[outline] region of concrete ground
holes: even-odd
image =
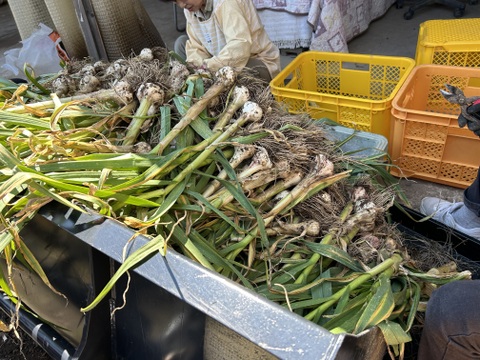
[[[415,54],[419,25],[425,21],[435,19],[453,19],[453,11],[449,8],[442,5],[432,5],[417,11],[412,20],[406,20],[402,17],[410,1],[406,1],[403,9],[397,9],[394,4],[384,16],[371,23],[370,27],[361,35],[349,42],[348,46],[351,53],[400,56],[415,58]],[[173,3],[165,3],[158,0],[141,0],[144,6],[168,47],[172,50],[175,39],[184,32],[178,31],[184,28],[185,20],[182,12],[177,10],[177,22],[174,21]],[[462,201],[462,190],[455,188],[441,185],[426,181],[411,179],[401,181],[401,185],[414,209],[418,209],[421,198],[425,196],[434,196],[453,201]],[[0,22],[2,26],[0,30],[0,64],[2,64],[3,55],[6,50],[19,45],[21,39],[7,1],[0,5]],[[480,5],[467,5],[464,17],[480,17]],[[295,51],[288,51],[282,50],[282,65],[284,66],[295,58]]]

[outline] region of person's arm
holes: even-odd
[[[201,42],[188,24],[186,30],[188,38],[185,48],[187,59],[187,61],[197,67],[204,65],[204,61],[212,56],[202,44]]]
[[[239,1],[245,0],[226,0],[218,9],[214,11],[214,15],[219,23],[226,40],[226,46],[222,49],[218,55],[205,60],[205,63],[211,71],[215,71],[224,66],[230,66],[236,68],[243,68],[247,63],[251,55],[251,46],[252,42],[250,24],[245,16],[244,9],[239,5]]]
[[[469,130],[471,130],[475,135],[480,136],[480,100],[477,100],[471,105],[466,109],[467,113],[474,119],[466,119],[461,113],[459,116],[459,124],[463,123],[464,124],[466,123]]]

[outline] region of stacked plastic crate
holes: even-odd
[[[395,176],[406,176],[423,179],[456,187],[465,188],[475,179],[480,162],[480,139],[466,128],[459,128],[457,120],[460,110],[459,106],[447,102],[440,93],[440,89],[445,89],[445,84],[453,85],[463,90],[466,96],[480,95],[480,18],[472,19],[433,20],[422,23],[420,27],[416,52],[416,66],[409,75],[392,102],[392,126],[389,140],[391,158],[398,167],[391,170]]]

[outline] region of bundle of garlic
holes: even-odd
[[[33,89],[2,81],[0,149],[2,166],[0,187],[1,215],[4,224],[0,242],[8,263],[13,264],[9,245],[21,253],[26,251],[17,234],[42,205],[54,199],[79,211],[87,209],[115,219],[151,238],[150,242],[130,255],[101,294],[83,311],[89,311],[101,300],[122,274],[156,252],[171,248],[228,277],[330,330],[357,333],[378,325],[384,332],[388,343],[400,353],[416,315],[419,302],[429,298],[421,291],[426,283],[436,286],[446,282],[470,277],[470,272],[453,270],[441,275],[426,274],[416,268],[397,229],[387,222],[385,215],[396,199],[395,183],[385,170],[384,154],[356,160],[343,155],[336,143],[327,140],[324,129],[306,116],[288,114],[273,99],[266,84],[250,76],[247,70],[239,75],[226,66],[214,74],[191,71],[158,49],[152,49],[130,59],[122,59],[112,63],[72,64],[44,87],[52,90],[52,101],[23,101]],[[29,257],[33,270],[39,264]],[[8,277],[4,282],[14,288]]]

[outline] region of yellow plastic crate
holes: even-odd
[[[480,96],[480,69],[429,64],[416,66],[406,80],[392,102],[392,135],[389,143],[391,159],[398,167],[390,169],[393,175],[417,178],[460,188],[466,188],[475,180],[480,163],[480,138],[465,127],[461,129],[458,125],[459,106],[448,102],[440,93],[440,89],[445,89],[445,84],[451,84],[463,90],[466,96]]]
[[[415,65],[414,59],[399,57],[312,51],[308,51],[300,54],[275,77],[270,83],[271,91],[277,101],[284,104],[288,111],[292,113],[308,113],[313,119],[327,118],[331,119],[346,127],[382,135],[389,139],[391,102],[402,84]]]
[[[426,64],[433,64],[451,66],[474,67],[480,67],[480,18],[473,18],[469,19],[431,20],[425,22],[420,25],[416,50],[416,55],[415,59],[417,65]]]

